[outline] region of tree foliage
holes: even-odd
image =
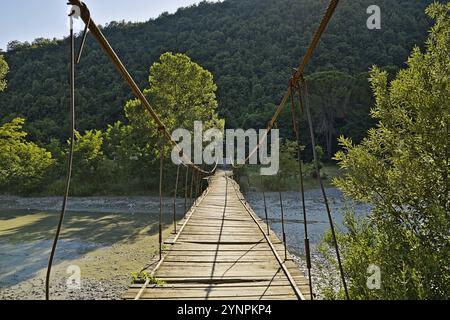
[[[328,2],[324,0],[229,0],[215,3],[204,2],[182,9],[171,15],[166,14],[145,23],[112,22],[102,30],[142,89],[148,85],[148,69],[164,52],[185,53],[212,73],[217,84],[218,113],[229,128],[264,128],[287,85],[287,80],[307,46]],[[335,70],[357,77],[375,63],[381,66],[402,66],[404,58],[414,45],[422,42],[426,35],[424,31],[429,24],[422,10],[433,0],[418,1],[402,0],[379,0],[376,4],[383,8],[383,29],[378,31],[368,30],[366,9],[372,2],[368,0],[341,2],[307,70],[310,75],[316,72]],[[5,56],[11,68],[8,80],[11,91],[0,94],[0,122],[9,121],[17,115],[27,119],[27,129],[32,140],[48,143],[53,137],[65,142],[68,125],[67,112],[61,106],[68,105],[67,63],[68,59],[68,40],[50,40],[38,39],[32,44],[11,42]],[[92,37],[88,37],[81,64],[77,66],[77,128],[82,132],[93,129],[105,130],[109,124],[124,120],[123,103],[132,98],[132,94]],[[367,105],[355,93],[349,101],[351,112],[337,123],[337,134],[346,133],[359,140],[370,125],[367,121]],[[361,93],[369,91],[367,77],[363,77]],[[280,128],[286,127],[290,122],[287,117],[280,120]],[[322,136],[321,145],[326,148],[325,141]]]
[[[0,55],[0,92],[4,91],[6,87],[7,84],[5,79],[6,75],[7,74],[9,69],[8,65],[4,59],[4,55]]]
[[[357,146],[348,138],[339,139],[344,151],[337,153],[336,158],[345,174],[334,182],[351,198],[373,205],[369,218],[359,221],[352,215],[347,215],[346,222],[349,233],[339,234],[343,252],[344,268],[350,281],[351,298],[408,299],[444,299],[450,297],[450,225],[449,170],[450,72],[450,3],[442,5],[436,3],[428,7],[427,14],[436,20],[426,43],[426,51],[415,48],[408,60],[408,68],[399,72],[389,85],[387,73],[375,67],[371,73],[371,82],[376,101],[371,114],[378,122],[376,127],[370,130],[367,137]],[[368,264],[380,266],[382,285],[380,290],[369,290],[366,285]]]
[[[308,83],[308,87],[311,93],[311,102],[312,110],[315,122],[315,128],[325,142],[325,147],[329,158],[331,158],[334,150],[334,144],[340,123],[346,116],[349,111],[353,88],[357,87],[356,79],[345,73],[337,71],[325,71],[316,73],[307,78]]]
[[[191,60],[188,56],[181,54],[164,53],[150,68],[149,87],[144,93],[165,125],[167,130],[171,132],[178,128],[183,128],[193,132],[194,126],[194,121],[202,121],[205,129],[213,127],[223,129],[225,123],[217,116],[217,102],[215,94],[217,87],[213,80],[212,74]],[[134,135],[137,139],[138,147],[141,151],[138,155],[139,157],[158,154],[156,146],[159,142],[161,137],[158,126],[141,104],[139,100],[134,99],[127,102],[125,108],[125,113],[130,123]]]
[[[0,127],[0,190],[7,193],[20,193],[34,191],[39,187],[44,180],[49,168],[54,164],[54,160],[49,152],[33,143],[26,140],[27,133],[22,130],[25,120],[21,118],[15,118],[10,122],[6,123]]]

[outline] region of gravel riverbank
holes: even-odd
[[[104,198],[72,198],[66,215],[51,274],[51,299],[119,299],[131,281],[131,272],[138,272],[150,261],[158,247],[158,229],[159,199],[147,197],[118,198],[114,197]],[[47,262],[58,219],[61,197],[41,198],[0,197],[0,287],[0,299],[45,299],[44,285]],[[164,221],[164,238],[171,232],[171,212],[170,202],[166,201]],[[73,270],[80,270],[80,289],[68,289],[67,282],[74,277]],[[179,206],[180,216],[184,210]]]

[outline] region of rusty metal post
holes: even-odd
[[[192,170],[191,178],[190,193],[190,207],[192,207],[193,201],[192,203],[193,192],[194,180],[196,175],[196,171]]]
[[[163,139],[161,139],[160,146],[160,165],[159,186],[159,207],[160,205],[159,212],[159,258],[161,261],[162,257],[162,230],[163,208],[163,173],[164,151],[164,144]]]
[[[185,179],[184,194],[185,192],[184,205],[184,216],[186,216],[188,210],[187,208],[188,190],[188,186],[189,170],[189,166],[186,166]]]
[[[279,176],[278,183],[278,190],[280,205],[281,218],[282,230],[282,235],[284,246],[285,261],[286,259],[287,261],[287,248],[286,237],[285,226],[284,213],[284,209],[281,191],[281,180]]]
[[[263,197],[264,209],[266,223],[267,229],[267,235],[270,235],[270,230],[268,218],[268,214],[266,200],[265,192],[264,187],[263,180],[262,176],[260,176],[262,192]]]
[[[177,167],[176,180],[174,192],[173,207],[173,222],[174,232],[176,235],[177,231],[176,214],[176,202],[177,198],[178,184],[180,172],[180,164],[178,164]]]

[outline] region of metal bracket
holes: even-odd
[[[90,24],[91,21],[90,14],[89,15],[88,23],[85,26],[82,36],[82,40],[78,51],[76,61],[75,63],[78,64],[80,63],[81,57],[85,44],[86,39]],[[79,6],[75,5],[70,4],[72,3],[67,3],[67,5],[72,5],[71,9],[71,14],[70,12],[69,17],[72,19],[79,19],[81,16],[81,10]],[[73,23],[71,19],[71,28]]]

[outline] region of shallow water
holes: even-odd
[[[149,226],[148,235],[156,234],[158,230],[157,222],[159,215],[159,198],[153,197],[110,197],[106,198],[72,198],[69,203],[55,257],[54,264],[67,260],[76,259],[91,251],[121,242],[131,242],[139,236],[139,232]],[[62,198],[55,197],[39,198],[0,197],[0,288],[14,285],[32,277],[47,266],[50,250],[58,221]],[[163,224],[167,228],[172,222],[172,199],[164,199]],[[177,203],[178,220],[183,215],[185,202],[180,199]]]
[[[71,198],[69,204],[55,258],[55,263],[78,258],[91,251],[124,242],[128,243],[133,242],[144,228],[149,227],[146,234],[153,235],[158,232],[159,198],[155,197],[91,197],[89,198]],[[58,197],[36,198],[0,197],[0,288],[7,287],[31,278],[47,266],[49,252],[57,223],[62,199]],[[301,256],[304,250],[304,225],[300,197],[297,192],[282,192],[285,218],[285,225],[288,247],[292,253]],[[320,190],[310,190],[305,193],[309,235],[312,248],[321,240],[325,231],[330,228]],[[269,223],[281,240],[281,227],[280,206],[278,193],[266,193]],[[337,189],[326,189],[337,228],[342,227],[342,212],[346,203],[351,205]],[[249,203],[257,214],[264,219],[264,208],[261,193],[251,192],[245,195]],[[163,222],[165,228],[172,224],[172,199],[168,198],[164,200]],[[184,210],[184,200],[180,198],[177,202],[178,219],[182,217]],[[363,214],[367,211],[367,205],[353,204],[358,213]]]
[[[282,197],[284,213],[286,240],[290,251],[297,255],[303,255],[304,251],[304,226],[303,213],[300,192],[283,192]],[[321,241],[325,232],[330,229],[329,221],[322,194],[320,189],[315,189],[305,191],[305,203],[307,215],[308,234],[312,250]],[[344,212],[346,207],[354,209],[358,215],[366,215],[369,207],[363,204],[354,202],[345,198],[339,190],[334,188],[327,188],[326,192],[332,215],[333,220],[336,228],[343,229],[342,221]],[[277,192],[266,193],[267,212],[270,228],[282,239],[281,210],[279,196]],[[248,202],[256,213],[265,220],[264,204],[261,192],[250,192],[244,195]]]

